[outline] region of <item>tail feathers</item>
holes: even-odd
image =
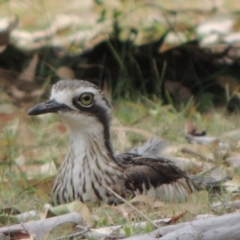
[[[217,180],[211,177],[204,177],[193,175],[188,175],[189,178],[194,186],[195,189],[198,190],[203,190],[205,189],[209,191],[219,191],[224,188],[222,184],[227,181],[231,179],[232,178],[228,176],[220,180]]]

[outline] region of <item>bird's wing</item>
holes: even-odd
[[[172,162],[164,158],[159,158],[145,157],[134,154],[128,153],[127,154],[119,155],[118,160],[121,164],[125,166],[125,172],[127,179],[126,186],[135,190],[133,190],[136,195],[140,194],[144,194],[148,195],[168,201],[183,201],[187,200],[190,193],[196,188],[198,188],[188,177],[185,173]]]
[[[149,139],[142,145],[128,151],[127,153],[138,154],[138,155],[149,156],[159,157],[162,156],[163,152],[166,148],[168,144],[167,140],[159,139],[155,136],[154,136]]]

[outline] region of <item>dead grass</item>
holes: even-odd
[[[1,164],[0,203],[2,207],[14,207],[18,209],[22,212],[32,210],[42,210],[43,205],[48,201],[48,194],[50,190],[52,178],[48,178],[50,172],[47,168],[41,173],[41,166],[52,162],[58,167],[63,160],[67,145],[68,136],[66,128],[61,123],[55,115],[47,115],[32,118],[24,116],[27,110],[22,111],[20,110],[11,118],[2,125],[2,130],[0,134],[0,140]],[[151,108],[142,103],[132,103],[121,100],[114,102],[114,113],[113,127],[118,127],[118,131],[112,130],[114,147],[118,153],[140,144],[148,138],[148,135],[137,131],[125,131],[126,127],[137,130],[143,130],[147,133],[169,140],[171,146],[179,146],[186,143],[183,130],[185,115],[185,111],[178,112],[167,106],[161,106],[159,102],[152,102]],[[143,204],[138,205],[139,209],[145,214],[153,220],[165,217],[174,217],[186,211],[188,212],[179,221],[184,221],[192,219],[199,214],[214,213],[210,206],[213,201],[219,200],[225,202],[232,198],[232,194],[212,199],[208,197],[206,191],[201,193],[194,193],[188,202],[176,204],[170,203],[164,203],[159,207],[150,207]],[[124,230],[127,235],[144,231],[150,231],[153,229],[149,226],[142,230],[131,227],[131,223],[135,222],[144,221],[135,211],[125,208],[129,215],[124,217],[123,213],[114,207],[103,205],[101,207],[93,205],[89,206],[95,218],[95,227],[102,227],[112,225],[125,225]],[[193,115],[193,120],[201,127],[207,130],[209,134],[216,136],[220,136],[225,133],[240,128],[240,123],[237,115],[226,116],[222,110],[215,110],[205,114],[200,114],[196,112]],[[180,156],[182,152],[172,152],[172,155]],[[226,212],[223,208],[222,214]],[[191,148],[191,144],[187,145]]]
[[[63,159],[66,151],[68,139],[68,132],[55,115],[46,115],[33,118],[26,116],[27,109],[17,109],[12,113],[1,113],[0,134],[0,203],[2,207],[14,207],[24,212],[32,209],[42,211],[43,205],[48,201],[52,178],[48,176],[57,172],[51,167],[52,162],[58,169]],[[211,109],[208,113],[200,114],[193,108],[182,107],[178,112],[171,106],[162,106],[159,100],[152,101],[142,98],[135,103],[124,100],[117,100],[113,102],[114,108],[114,115],[112,135],[113,143],[116,152],[122,152],[142,143],[152,134],[169,141],[169,145],[177,150],[171,150],[171,156],[183,156],[180,150],[183,143],[192,149],[192,145],[186,143],[184,135],[184,122],[186,117],[190,117],[199,128],[206,129],[209,134],[221,138],[225,134],[240,128],[239,114],[226,115],[223,109]],[[53,1],[41,1],[32,5],[32,1],[8,1],[0,4],[2,13],[7,16],[15,14],[21,16],[28,12],[28,16],[22,24],[30,29],[37,25],[40,29],[48,25],[49,14],[56,14],[65,9],[65,13],[83,11],[93,6],[78,4],[74,1],[61,1],[61,4],[57,4]],[[212,198],[204,191],[200,193],[193,193],[188,203],[163,203],[157,206],[153,207],[140,203],[139,209],[151,219],[156,219],[176,216],[188,211],[179,221],[189,220],[200,214],[214,213],[211,207],[211,203],[217,200],[225,203],[232,199],[239,198],[230,193]],[[132,228],[132,223],[144,220],[136,212],[126,208],[127,216],[117,208],[105,205],[99,206],[92,204],[90,208],[94,217],[96,228],[112,225],[124,225],[124,230],[127,236],[136,233],[150,231],[154,228],[148,224],[145,229]],[[238,150],[237,143],[240,139],[237,135],[234,151]],[[141,26],[147,30],[150,27],[146,24]],[[140,43],[144,37],[139,33]],[[226,213],[225,208],[220,214]],[[100,9],[94,9],[98,14]],[[234,174],[239,175],[236,169]],[[159,29],[159,35],[163,29]],[[223,165],[227,170],[227,165]]]

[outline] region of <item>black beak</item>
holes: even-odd
[[[59,111],[60,110],[64,110],[69,109],[67,110],[72,110],[71,108],[64,104],[57,103],[55,100],[50,100],[39,104],[35,106],[30,110],[29,109],[28,115],[38,115],[48,113],[54,113]]]

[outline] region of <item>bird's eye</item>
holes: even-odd
[[[94,98],[92,93],[83,93],[83,95],[82,93],[78,99],[78,101],[82,106],[86,107],[90,107],[93,103]]]

